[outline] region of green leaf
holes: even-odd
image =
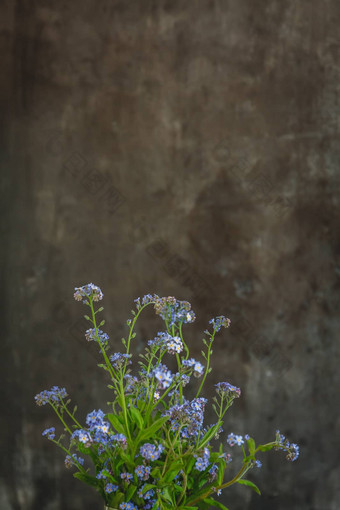
[[[139,441],[144,440],[149,438],[155,434],[169,418],[168,416],[160,418],[156,421],[149,427],[140,434]]]
[[[221,485],[223,481],[225,468],[225,461],[224,461],[221,459],[219,459],[218,463],[219,465],[218,470],[218,474],[217,481],[218,485]]]
[[[111,413],[110,413],[106,415],[108,419],[111,423],[118,433],[123,433],[124,435],[125,431],[124,427],[121,423],[118,416]]]
[[[253,455],[255,451],[255,443],[254,439],[250,438],[247,441],[248,446],[250,455]]]
[[[169,466],[169,468],[164,477],[164,481],[167,482],[171,482],[183,467],[183,463],[181,462],[175,462]]]
[[[209,478],[204,478],[200,480],[198,484],[198,488],[201,489],[206,483],[208,479]]]
[[[133,421],[136,423],[141,431],[144,427],[144,421],[141,414],[139,410],[133,406],[130,408],[130,412],[132,416]]]
[[[218,501],[213,499],[214,498],[205,498],[203,501],[208,504],[212,506],[214,506],[223,510],[228,510],[228,508],[223,505],[223,504]]]
[[[163,491],[161,493],[161,498],[166,501],[172,504],[173,506],[173,500],[169,490],[169,487],[165,487]]]
[[[157,487],[156,485],[152,484],[146,484],[143,486],[142,493],[143,494],[144,494],[149,490]]]
[[[159,467],[155,467],[157,468],[154,468],[151,472],[152,477],[155,479],[159,479],[161,475],[161,471]]]
[[[203,445],[210,441],[214,435],[215,435],[219,428],[220,427],[213,426],[209,429],[200,442],[198,449]]]
[[[130,485],[127,490],[126,493],[126,502],[129,502],[131,498],[132,498],[136,491],[137,490],[137,486],[133,485]]]
[[[100,486],[100,481],[96,478],[86,473],[76,472],[77,473],[73,473],[73,476],[78,479],[82,481],[91,486],[96,487]]]
[[[241,479],[236,481],[239,482],[237,483],[251,487],[257,494],[261,495],[261,493],[258,487],[252,482],[248,480]]]
[[[198,491],[193,493],[191,496],[186,499],[186,504],[190,503],[191,501],[199,499],[202,495],[203,497],[206,492],[208,491],[206,490],[210,488],[208,487],[206,487]]]
[[[121,450],[119,454],[119,455],[124,462],[130,471],[131,468],[132,470],[134,466],[134,462],[130,458],[125,452]]]
[[[272,449],[275,445],[261,445],[257,447],[257,450],[260,451],[268,451]]]
[[[185,469],[185,473],[188,475],[191,471],[194,465],[195,465],[196,460],[193,456],[189,461]]]

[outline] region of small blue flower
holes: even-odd
[[[105,468],[100,471],[99,472],[96,476],[97,479],[106,479],[107,477],[107,475],[106,475],[102,472],[107,471]]]
[[[105,492],[109,494],[118,490],[118,486],[114,484],[110,483],[107,483],[104,490],[105,490]]]
[[[75,439],[76,439],[80,442],[86,445],[92,442],[92,439],[88,432],[82,429],[76,429],[71,436],[71,441]]]
[[[244,442],[243,437],[240,435],[236,435],[234,438],[235,444],[239,446],[242,446],[240,445],[244,444]]]
[[[133,479],[133,475],[132,474],[127,472],[124,472],[120,474],[121,479],[127,482],[128,483],[130,483],[130,479],[131,480]]]
[[[235,445],[235,441],[236,437],[234,433],[230,433],[228,436],[227,441],[230,446],[234,446]]]
[[[55,437],[55,428],[53,427],[46,429],[42,432],[42,435],[47,437],[48,439],[53,440]]]

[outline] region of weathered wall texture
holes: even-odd
[[[151,292],[190,300],[199,318],[189,331],[197,357],[201,348],[201,334],[211,317],[224,313],[232,319],[232,328],[217,339],[210,384],[226,379],[242,388],[243,394],[228,416],[225,432],[251,433],[261,442],[269,441],[277,428],[301,445],[301,458],[294,465],[286,462],[281,452],[263,455],[263,468],[250,476],[264,490],[261,498],[243,486],[225,493],[220,499],[232,510],[339,510],[339,413],[335,404],[339,378],[339,183],[339,145],[340,7],[338,0],[277,0],[125,1],[3,0],[0,39],[3,60],[1,81],[3,190],[2,211],[3,291],[2,390],[0,509],[5,510],[88,510],[102,507],[99,497],[64,468],[62,452],[40,436],[43,429],[58,423],[49,410],[34,406],[34,394],[55,384],[67,387],[82,416],[108,401],[104,374],[83,335],[82,307],[72,300],[73,287],[91,281],[101,286],[105,294],[107,329],[117,350],[134,297]],[[136,341],[138,351],[161,325],[150,312],[141,323]]]

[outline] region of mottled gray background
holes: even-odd
[[[340,509],[339,416],[337,402],[339,350],[339,163],[340,3],[336,0],[205,0],[186,2],[162,0],[127,1],[119,0],[1,0],[1,157],[3,169],[2,234],[3,280],[1,373],[6,384],[1,386],[1,510],[90,510],[103,508],[99,496],[64,468],[64,454],[40,435],[44,427],[60,425],[50,409],[35,407],[34,394],[55,384],[66,387],[79,409],[79,418],[100,405],[104,410],[109,396],[104,372],[96,367],[98,350],[84,340],[84,308],[72,300],[73,287],[91,281],[103,287],[105,315],[114,350],[118,348],[134,298],[149,291],[190,300],[199,318],[187,331],[196,357],[200,354],[202,334],[210,317],[223,313],[231,318],[233,327],[218,337],[208,386],[225,379],[241,387],[243,393],[228,415],[224,432],[249,433],[262,443],[273,438],[276,427],[301,446],[301,457],[295,464],[287,463],[282,452],[262,454],[263,468],[249,475],[263,490],[262,498],[241,485],[228,491],[220,499],[232,510],[336,510]],[[141,320],[136,341],[136,353],[162,325],[150,310]],[[208,411],[206,423],[215,419]]]

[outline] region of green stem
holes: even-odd
[[[184,340],[182,333],[182,323],[180,323],[178,327],[179,332],[181,340],[185,350],[186,354],[186,360],[188,359],[190,354],[189,351],[189,350]]]
[[[104,348],[103,347],[99,337],[95,314],[96,312],[94,311],[93,302],[92,298],[90,298],[90,306],[93,320],[92,320],[95,331],[96,337],[104,358],[112,380],[115,385],[116,385],[117,376],[108,358]]]
[[[130,327],[130,330],[127,342],[126,353],[129,354],[130,349],[130,345],[134,328],[138,318],[141,313],[148,305],[153,304],[154,304],[154,301],[151,301],[141,306],[138,310],[132,321],[132,323]]]
[[[129,427],[127,416],[127,411],[125,397],[123,383],[122,378],[120,381],[121,401],[121,405],[123,412],[126,429],[128,438],[131,442],[131,436],[130,432]]]
[[[207,376],[209,371],[210,365],[211,348],[213,343],[216,330],[214,330],[212,335],[211,336],[210,342],[208,348],[207,356],[206,358],[207,364],[203,378],[200,386],[196,395],[196,397],[197,399],[202,389]]]
[[[174,458],[176,454],[174,450],[174,446],[176,443],[178,439],[179,434],[181,430],[181,428],[180,427],[176,434],[174,439],[172,443],[170,440],[170,439],[169,435],[168,438],[170,442],[169,449],[167,453],[167,455],[165,459],[163,468],[161,476],[163,479],[164,474],[165,474],[167,462],[170,454],[172,450],[173,455],[174,453]]]
[[[67,425],[62,416],[61,413],[59,413],[56,406],[50,401],[49,401],[51,406],[54,410],[59,418],[63,424],[66,430],[72,435],[72,431],[70,429]]]
[[[83,428],[81,424],[76,420],[74,416],[68,409],[62,398],[59,396],[61,402],[63,407],[66,411],[70,417],[71,417],[78,427],[82,429]]]
[[[62,450],[68,454],[77,465],[80,471],[84,472],[84,473],[86,472],[82,465],[78,463],[78,461],[72,456],[71,452],[59,443],[59,442],[52,439],[50,439],[53,443],[57,444]]]
[[[178,366],[179,378],[180,376],[179,383],[180,399],[180,403],[182,406],[183,402],[183,390],[181,382],[181,370],[180,372],[181,365],[179,355],[180,354],[176,353],[176,357]]]
[[[235,483],[247,472],[249,468],[248,463],[243,465],[239,472],[237,473],[233,479],[226,483],[216,487],[213,487],[207,490],[207,492],[192,501],[188,502],[186,502],[186,506],[192,506],[199,501],[206,498],[214,492],[218,490],[223,489]]]
[[[117,383],[117,376],[113,368],[101,343],[98,332],[92,298],[90,298],[90,306],[92,314],[93,322],[98,343],[103,354],[106,364],[111,376],[113,382],[116,388],[118,395],[120,392],[121,401],[121,405],[123,412],[126,430],[128,438],[131,442],[131,438],[127,416],[126,404],[123,383],[123,372],[121,375],[119,382],[119,389]]]

